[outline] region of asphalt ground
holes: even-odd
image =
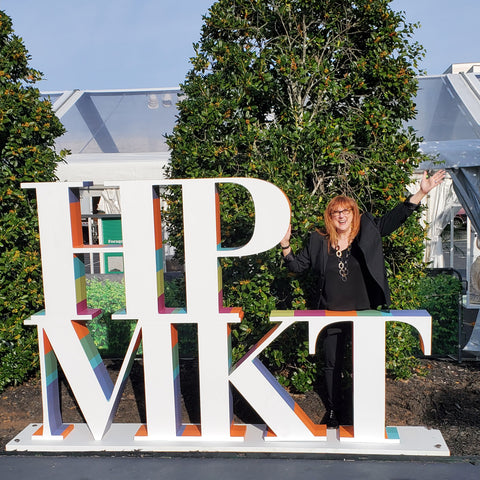
[[[364,458],[312,456],[274,457],[270,455],[215,455],[207,456],[198,454],[166,456],[162,454],[148,455],[143,454],[121,455],[72,455],[16,454],[0,454],[0,480],[21,480],[25,479],[46,480],[66,479],[71,480],[129,480],[133,479],[150,480],[158,479],[179,480],[221,480],[225,479],[234,480],[323,480],[362,480],[366,479],[397,480],[480,480],[480,457],[414,458],[384,458],[368,457]]]

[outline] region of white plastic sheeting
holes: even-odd
[[[451,178],[447,176],[444,182],[431,191],[428,195],[426,202],[428,207],[424,210],[422,220],[428,229],[427,234],[427,239],[424,257],[424,261],[428,263],[430,268],[445,268],[441,233],[451,220],[451,209],[456,206],[460,207],[458,199],[454,192]],[[416,182],[409,187],[409,191],[413,193],[417,191],[420,183],[421,175],[416,175]]]
[[[107,214],[121,214],[120,201],[120,194],[118,189],[108,189],[108,188],[101,191],[101,197],[98,206],[98,211]]]

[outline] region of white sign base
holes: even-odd
[[[216,452],[246,453],[343,454],[439,456],[449,456],[450,452],[440,431],[423,427],[402,426],[389,428],[397,429],[399,442],[371,443],[340,440],[339,435],[340,430],[328,429],[325,441],[269,441],[264,439],[265,425],[246,425],[246,434],[243,441],[221,442],[199,442],[195,438],[178,441],[164,442],[133,439],[141,426],[140,424],[124,424],[114,423],[100,441],[94,440],[86,424],[74,424],[70,433],[62,441],[32,438],[34,433],[40,428],[42,424],[31,424],[6,445],[6,451],[55,452],[98,452],[102,451],[117,452]]]

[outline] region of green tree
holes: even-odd
[[[292,209],[293,249],[298,250],[312,230],[323,225],[322,212],[328,200],[336,194],[348,194],[356,199],[364,210],[380,215],[405,198],[413,170],[419,164],[418,141],[413,131],[403,129],[403,122],[415,116],[413,98],[418,85],[414,77],[418,59],[423,55],[423,48],[411,39],[416,25],[406,23],[404,13],[392,11],[387,0],[219,0],[213,4],[204,20],[200,43],[196,45],[191,68],[182,87],[186,97],[179,103],[179,118],[173,133],[168,140],[172,153],[169,175],[173,178],[240,176],[261,178],[279,186],[289,197]],[[234,331],[236,359],[269,328],[268,315],[273,308],[308,308],[310,279],[290,277],[283,267],[280,250],[272,250],[254,258],[222,260],[225,305],[244,307],[245,319]],[[394,308],[413,308],[416,304],[416,283],[421,270],[424,235],[415,218],[411,219],[385,243],[388,272],[393,280]],[[284,383],[300,390],[310,389],[316,366],[306,354],[305,333],[301,325],[290,336],[268,352],[267,359]],[[227,246],[242,244],[251,235],[253,211],[247,195],[224,184],[220,190],[222,205],[222,245]],[[171,192],[168,215],[171,237],[181,256],[182,228],[178,192]],[[401,329],[395,336],[409,334],[408,330]]]
[[[34,191],[21,189],[20,182],[33,182],[54,181],[56,164],[63,158],[53,151],[54,139],[63,133],[64,129],[52,110],[50,102],[40,100],[39,91],[33,86],[41,77],[41,73],[28,66],[30,58],[20,38],[14,34],[11,19],[0,10],[0,226],[0,391],[9,384],[21,382],[35,369],[38,363],[37,343],[35,329],[23,327],[23,319],[42,309],[43,304],[36,204]]]

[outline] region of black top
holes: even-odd
[[[325,284],[321,296],[319,305],[321,309],[338,311],[365,310],[370,308],[370,302],[367,290],[367,283],[364,277],[362,265],[364,261],[362,253],[355,240],[352,245],[351,250],[347,249],[343,251],[340,258],[338,258],[335,251],[332,247],[329,252],[325,273]],[[346,269],[342,276],[339,269],[339,262],[342,262]]]

